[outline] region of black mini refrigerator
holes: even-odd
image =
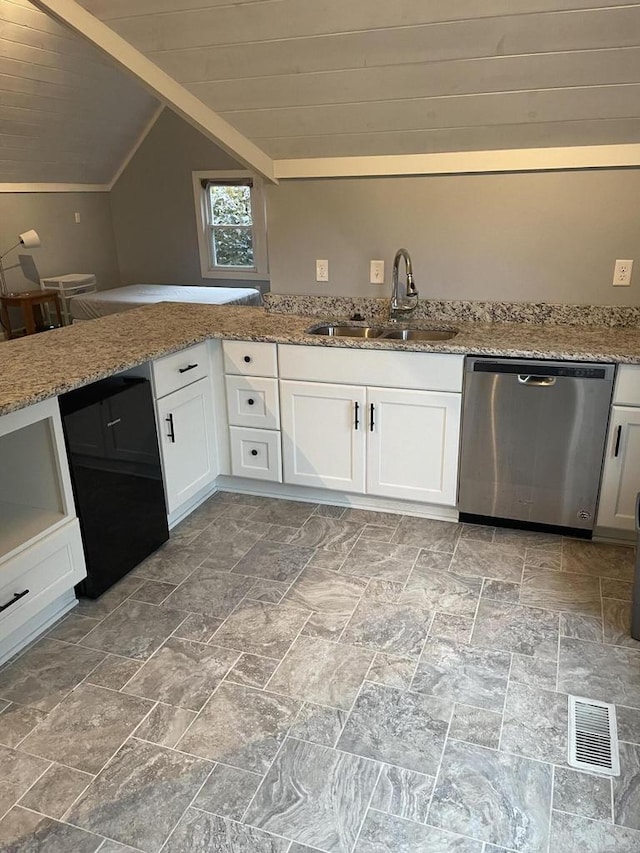
[[[165,500],[150,383],[142,378],[112,377],[60,396],[60,406],[76,507],[79,519],[87,567],[87,578],[76,587],[78,594],[96,599],[169,538]]]

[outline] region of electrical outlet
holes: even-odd
[[[81,220],[81,215],[79,212],[75,212],[74,216],[75,222],[76,224],[80,224]]]
[[[631,284],[631,280],[633,264],[633,260],[616,260],[614,269],[613,286],[628,286]]]
[[[328,260],[324,259],[325,260],[316,260],[316,282],[329,282],[328,264]]]
[[[370,284],[384,284],[384,260],[370,260]]]

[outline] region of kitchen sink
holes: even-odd
[[[380,336],[383,331],[381,328],[376,328],[363,326],[341,325],[325,324],[314,328],[307,330],[309,334],[316,335],[342,337],[365,338],[376,338]]]
[[[308,330],[308,334],[315,335],[372,339],[411,341],[443,341],[450,340],[458,334],[457,330],[403,328],[386,328],[350,325],[323,324]]]
[[[450,340],[458,334],[457,330],[427,329],[394,329],[384,331],[381,337],[388,340],[417,341],[443,341]]]

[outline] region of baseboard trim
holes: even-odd
[[[64,615],[76,606],[78,602],[73,587],[65,593],[56,599],[47,607],[36,614],[18,629],[14,631],[4,640],[0,644],[0,667],[18,654],[23,652],[33,642],[40,639],[47,630]]]
[[[205,487],[188,501],[172,513],[168,514],[168,526],[170,530],[174,528],[218,490],[217,481],[214,481]]]
[[[215,482],[218,491],[230,491],[259,496],[288,499],[312,503],[335,505],[358,509],[380,511],[446,521],[458,521],[458,512],[454,508],[381,497],[348,493],[326,489],[260,481],[230,476],[219,476]]]

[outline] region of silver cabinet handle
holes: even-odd
[[[170,414],[164,419],[169,425],[169,431],[167,436],[172,443],[176,443],[175,434],[173,416],[174,415]]]

